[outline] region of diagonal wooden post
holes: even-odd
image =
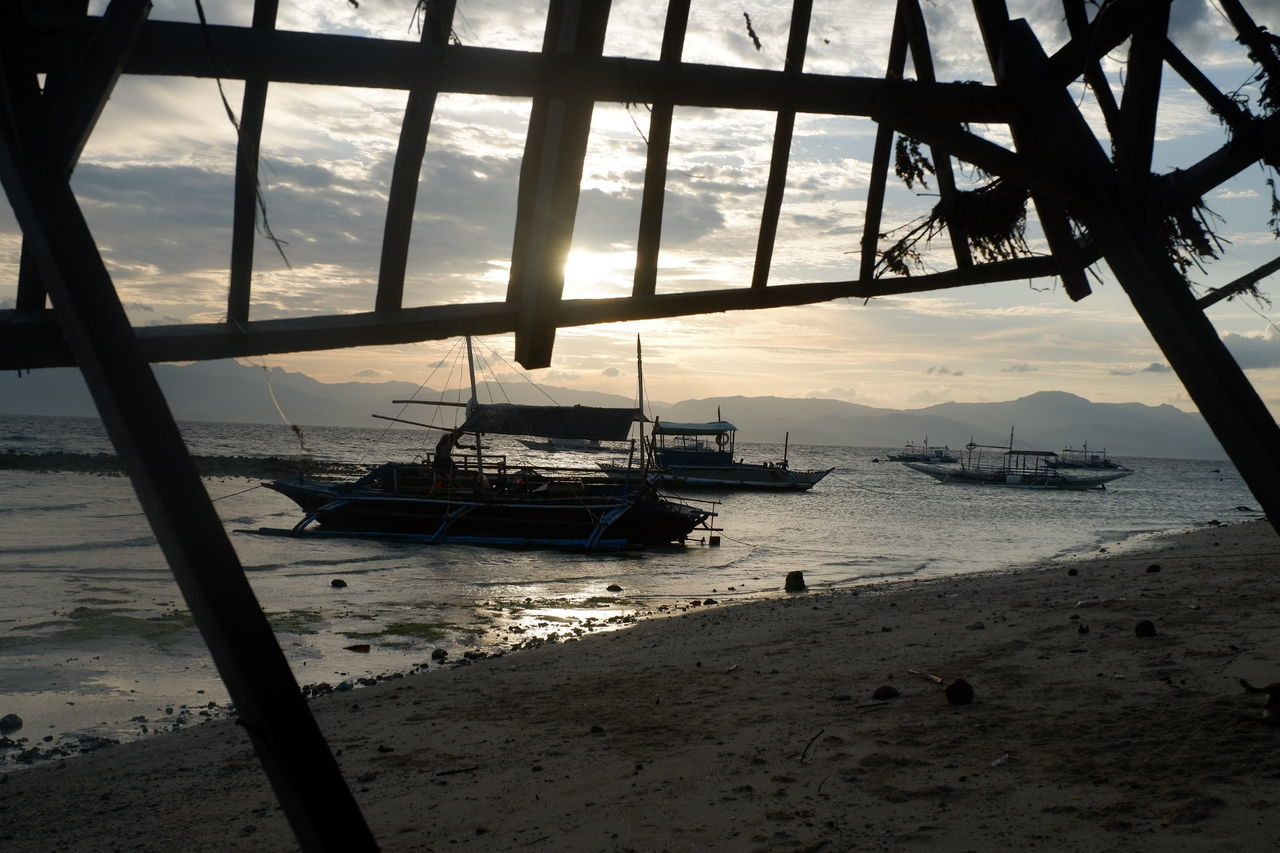
[[[1038,145],[1049,146],[1061,163],[1064,177],[1082,194],[1079,209],[1070,212],[1083,222],[1164,355],[1272,523],[1280,532],[1280,428],[1196,301],[1185,279],[1179,274],[1154,229],[1149,196],[1141,191],[1142,184],[1119,176],[1067,91],[1053,83],[1048,60],[1025,21],[1011,21],[1000,36],[1000,52],[1011,95],[1029,109],[1034,103],[1036,120],[1021,129],[1023,133],[1039,135]]]
[[[28,81],[12,78],[12,66],[0,78],[0,179],[71,350],[158,541],[300,844],[307,850],[374,850],[374,840],[305,702],[271,628],[256,599],[134,333],[69,184],[69,167],[110,93],[113,80],[94,70],[71,81],[65,96],[67,115],[81,118],[53,123],[58,135],[46,128],[42,116],[15,104],[11,89]],[[123,34],[101,46],[101,67],[119,67],[131,43]],[[23,138],[40,144],[21,152],[18,125],[27,125]]]

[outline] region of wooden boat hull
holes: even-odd
[[[833,470],[795,471],[778,467],[771,467],[745,464],[723,467],[673,467],[658,473],[658,482],[665,486],[676,488],[691,488],[745,490],[804,491],[811,489]]]
[[[912,462],[906,462],[906,467],[927,474],[944,483],[1013,488],[1082,491],[1103,489],[1106,483],[1130,475],[1131,471],[1110,471],[1106,473],[1077,477],[1064,475],[1055,471],[1023,472],[1019,471],[979,470]]]
[[[715,513],[653,495],[638,496],[615,483],[604,487],[565,488],[558,493],[536,492],[485,493],[469,490],[405,493],[348,483],[330,483],[299,478],[287,478],[263,484],[293,500],[307,515],[294,529],[298,533],[314,523],[326,531],[371,536],[414,536],[433,542],[468,542],[513,545],[596,548],[659,545],[686,541],[695,528],[706,525]]]

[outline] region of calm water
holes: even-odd
[[[1133,534],[1257,517],[1254,500],[1227,461],[1120,459],[1138,472],[1100,492],[1034,492],[945,485],[884,459],[885,448],[791,446],[792,468],[836,468],[813,492],[793,494],[690,493],[718,500],[723,544],[604,555],[339,540],[297,540],[249,534],[260,527],[290,527],[300,516],[288,499],[245,479],[207,479],[207,488],[301,684],[347,684],[421,668],[440,647],[452,663],[471,653],[609,628],[636,614],[681,607],[710,596],[721,602],[779,594],[787,572],[801,569],[811,588],[984,570],[1112,545]],[[228,700],[125,477],[0,470],[0,715],[17,713],[26,725],[8,736],[22,747],[66,743],[73,734],[129,739],[214,713]],[[312,428],[300,438],[284,426],[186,424],[183,429],[192,452],[200,455],[313,457],[371,464],[420,452],[423,433],[405,430]],[[0,416],[0,452],[111,452],[99,425],[93,420]],[[781,447],[738,442],[747,460],[775,459]],[[593,465],[598,455],[556,454],[555,463]],[[13,768],[18,749],[0,747],[0,770]],[[544,458],[515,444],[497,449],[533,460]],[[355,644],[369,644],[369,654],[349,650]]]

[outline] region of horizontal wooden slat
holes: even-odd
[[[209,26],[217,61],[217,74],[226,79],[258,78],[276,82],[404,90],[421,87],[441,92],[523,97],[577,97],[618,103],[669,102],[675,105],[867,116],[908,100],[913,109],[937,121],[1003,123],[1009,114],[997,89],[975,83],[926,83],[763,70],[613,57],[552,56],[539,53],[450,45],[440,58],[415,42],[287,31],[263,32],[248,28]],[[145,25],[124,72],[130,74],[200,77],[215,76],[199,25],[153,21]],[[93,26],[35,28],[31,48],[33,59],[41,72],[73,67]]]
[[[485,335],[515,332],[518,312],[516,304],[500,302],[407,308],[399,311],[253,321],[235,326],[224,324],[198,324],[140,327],[135,330],[144,355],[151,362],[203,360],[445,339],[462,335]],[[655,296],[565,300],[561,303],[555,320],[560,327],[675,317],[684,315],[804,305],[845,298],[858,299],[937,290],[1058,275],[1057,261],[1047,256],[980,265],[972,268],[918,276],[830,282],[778,284],[762,289],[734,289],[661,294]],[[72,365],[72,360],[52,311],[21,312],[0,310],[0,369],[9,370]]]

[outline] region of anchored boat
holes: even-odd
[[[1008,446],[969,443],[959,465],[947,465],[917,462],[906,462],[907,467],[933,477],[941,482],[1032,489],[1083,490],[1105,489],[1105,484],[1134,473],[1126,469],[1091,472],[1083,474],[1066,474],[1049,464],[1059,457],[1054,451],[1026,450],[1015,449],[1012,430]]]
[[[544,438],[625,442],[637,415],[635,408],[477,404],[472,370],[472,393],[464,423],[458,428],[416,424],[443,433],[435,451],[412,462],[386,462],[353,481],[330,481],[301,477],[284,478],[263,484],[293,500],[306,515],[290,531],[262,531],[296,534],[314,532],[354,536],[409,538],[426,542],[601,549],[684,543],[698,530],[713,534],[714,503],[698,506],[662,495],[653,479],[641,476],[613,479],[597,469],[572,469],[509,463],[507,455],[486,452],[484,438],[492,436],[533,436]],[[718,544],[718,536],[708,535],[711,544]],[[455,453],[455,449],[471,450],[475,453]],[[473,359],[468,338],[468,360]]]

